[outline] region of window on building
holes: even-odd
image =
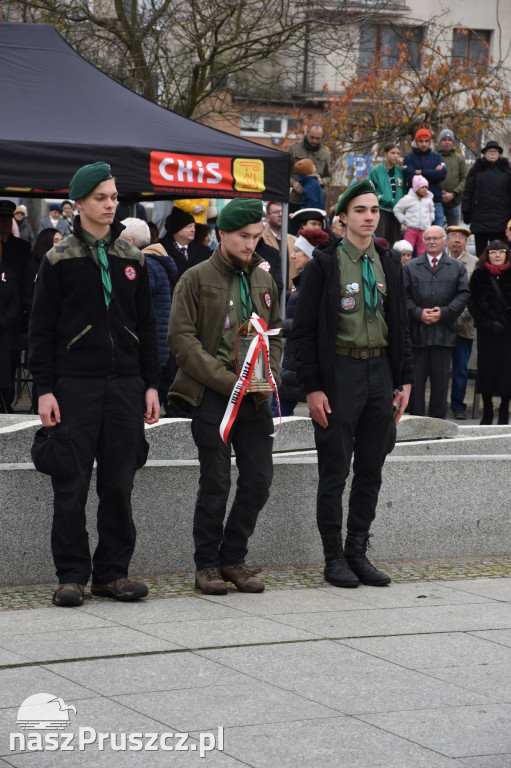
[[[489,48],[491,37],[491,30],[458,29],[453,29],[453,36],[452,56],[454,60],[469,61],[473,63],[486,63],[489,58]]]
[[[360,31],[359,58],[359,66],[368,67],[372,64],[376,55],[380,55],[380,64],[382,68],[389,69],[398,61],[400,53],[400,46],[405,45],[408,51],[411,67],[419,70],[421,63],[420,48],[424,34],[424,28],[417,26],[398,26],[386,24],[362,25]]]
[[[243,112],[241,116],[241,135],[280,137],[295,133],[297,127],[301,122],[299,119],[280,114],[281,115],[263,114],[259,113]]]

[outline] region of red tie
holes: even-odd
[[[186,249],[185,247],[181,247],[181,251],[185,260],[186,262],[187,260],[187,254]]]
[[[437,257],[432,257],[432,270],[435,271],[437,265],[438,259]]]

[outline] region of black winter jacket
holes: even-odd
[[[442,190],[440,184],[446,177],[447,171],[443,157],[438,153],[430,149],[423,153],[419,148],[414,148],[412,152],[406,156],[403,161],[403,167],[408,185],[411,189],[414,176],[417,170],[421,170],[421,175],[428,180],[429,185],[429,189],[432,193],[434,202],[441,202],[442,196]],[[439,165],[443,165],[439,171],[434,169]]]
[[[468,173],[462,199],[462,213],[464,222],[471,225],[472,233],[488,233],[504,232],[508,221],[511,217],[511,169],[507,158],[500,157],[496,163],[490,163],[484,158],[478,159]]]
[[[341,279],[336,252],[338,242],[334,242],[325,250],[315,249],[312,260],[303,273],[293,326],[293,340],[298,378],[307,393],[322,391],[330,398],[334,380],[336,336],[340,304]],[[389,346],[388,351],[395,388],[414,381],[414,371],[400,254],[395,251],[375,246],[380,257],[386,280],[387,288],[386,320],[389,334]]]
[[[74,234],[66,238],[43,257],[35,286],[33,303],[29,326],[29,366],[40,395],[52,392],[57,376],[100,377],[112,375],[141,375],[147,387],[158,388],[160,372],[157,353],[156,325],[152,305],[148,273],[144,255],[134,246],[118,237],[124,226],[115,219],[111,227],[112,238],[107,250],[112,286],[112,300],[108,309],[105,303],[100,270],[82,236],[80,216],[74,218]]]
[[[286,305],[286,318],[283,323],[283,334],[285,338],[285,342],[284,353],[281,368],[281,385],[279,388],[279,395],[283,400],[305,402],[305,392],[297,377],[296,368],[293,339],[292,337],[295,311],[298,300],[299,292],[303,271],[302,269],[293,279],[295,289],[289,293]]]

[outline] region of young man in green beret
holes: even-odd
[[[340,198],[336,212],[347,228],[341,244],[336,241],[324,250],[315,252],[303,276],[294,317],[293,339],[298,378],[304,387],[314,428],[318,459],[319,480],[317,500],[317,520],[325,555],[325,579],[335,587],[356,587],[360,583],[377,586],[390,584],[390,577],[375,568],[366,557],[370,528],[375,516],[383,463],[395,443],[395,427],[406,407],[413,381],[413,364],[400,253],[374,245],[372,236],[379,222],[379,206],[372,182],[364,180],[349,187]],[[342,541],[342,497],[353,454],[354,475],[349,499],[345,548]]]
[[[235,353],[238,330],[254,312],[272,329],[281,327],[277,288],[271,276],[260,265],[264,262],[254,251],[263,230],[263,210],[261,200],[239,198],[232,201],[225,206],[217,220],[220,242],[210,259],[185,271],[174,292],[169,324],[169,345],[178,362],[179,369],[169,394],[170,400],[192,418],[192,435],[198,448],[200,467],[200,480],[193,525],[197,587],[205,594],[227,594],[227,580],[244,592],[262,592],[265,586],[245,563],[249,538],[254,530],[259,512],[267,501],[273,473],[272,458],[273,422],[267,393],[247,393],[243,398],[226,444],[221,438],[220,427],[238,377]],[[235,498],[224,526],[231,474],[231,444],[234,449],[239,473]],[[283,342],[278,336],[270,336],[270,365],[277,380]]]
[[[159,420],[158,386],[160,373],[157,352],[156,327],[144,254],[118,236],[124,227],[114,219],[118,192],[108,164],[100,162],[81,167],[70,182],[70,193],[80,214],[74,218],[73,233],[44,256],[37,278],[29,330],[29,364],[39,395],[39,415],[44,426],[71,436],[77,464],[72,480],[53,474],[54,510],[51,544],[59,584],[52,601],[59,606],[81,605],[88,580],[92,573],[91,594],[126,601],[147,596],[147,586],[128,577],[128,569],[135,545],[136,533],[131,510],[131,494],[135,470],[145,463],[144,421],[151,425]],[[86,526],[85,507],[95,457],[97,461],[98,523],[98,543],[91,560]]]

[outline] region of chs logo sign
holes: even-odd
[[[232,158],[198,155],[186,155],[154,151],[150,154],[150,172],[151,182],[156,189],[178,192],[182,190],[197,189],[207,194],[212,194],[216,191],[232,192],[232,190],[248,194],[260,194],[265,190],[264,177],[264,162],[258,159]]]

